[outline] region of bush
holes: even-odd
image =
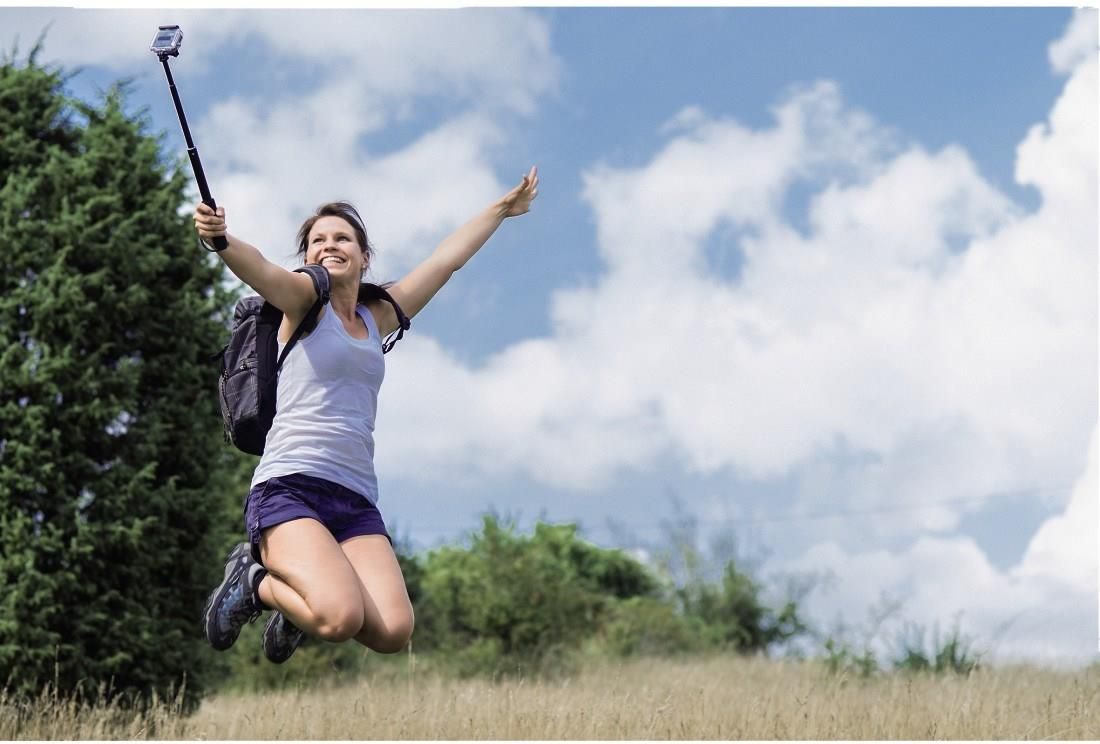
[[[784,642],[803,633],[806,629],[795,602],[790,600],[777,610],[765,604],[761,598],[763,587],[748,574],[740,571],[734,561],[730,560],[725,565],[721,580],[718,584],[695,580],[676,590],[676,595],[685,616],[699,621],[707,647],[745,652],[767,651],[773,644]]]
[[[517,535],[514,524],[503,524],[493,515],[485,516],[480,531],[472,536],[469,547],[443,547],[428,554],[423,563],[422,591],[414,640],[419,650],[439,651],[451,656],[462,674],[547,670],[551,666],[568,667],[567,656],[598,628],[609,606],[618,599],[654,593],[658,584],[643,566],[620,551],[600,549],[577,538],[575,525],[537,524],[532,536]]]
[[[904,672],[940,674],[951,673],[968,675],[979,667],[980,655],[973,649],[973,640],[962,634],[957,622],[946,637],[941,638],[938,623],[934,628],[930,646],[925,644],[926,631],[924,627],[913,623],[907,623],[899,638],[899,650],[893,662],[893,668]]]
[[[665,656],[696,651],[702,648],[703,627],[697,619],[684,618],[670,603],[649,597],[634,597],[615,604],[609,609],[600,635],[599,650],[611,655],[620,657],[637,656]]]

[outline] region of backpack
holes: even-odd
[[[328,270],[313,263],[294,270],[310,275],[317,293],[317,299],[284,347],[282,354],[278,355],[277,334],[284,313],[257,295],[243,298],[235,305],[233,327],[229,341],[221,351],[221,370],[218,383],[220,408],[224,425],[226,442],[231,442],[239,449],[250,454],[261,455],[275,414],[278,373],[286,357],[304,333],[314,328],[321,310],[330,300],[330,282]],[[358,303],[384,299],[392,305],[399,321],[399,328],[382,341],[382,351],[387,354],[410,327],[410,321],[384,287],[364,282],[359,288]]]

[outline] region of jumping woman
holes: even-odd
[[[394,307],[381,300],[358,305],[359,286],[374,254],[361,219],[352,205],[338,202],[323,205],[300,226],[297,251],[305,264],[320,264],[330,272],[331,294],[312,332],[300,340],[286,358],[277,382],[277,411],[244,508],[248,542],[237,545],[226,560],[223,583],[210,594],[204,617],[206,637],[219,651],[233,646],[242,626],[267,609],[274,610],[262,633],[265,657],[278,664],[288,659],[306,634],[335,643],[353,639],[377,652],[396,653],[405,647],[413,631],[414,615],[403,577],[377,504],[378,490],[373,464],[376,403],[385,370],[381,340],[399,327]],[[441,242],[432,255],[387,290],[410,319],[418,313],[458,269],[468,262],[506,218],[525,214],[539,191],[537,169],[533,167],[517,186]],[[199,204],[194,213],[195,226],[205,242],[224,235],[229,246],[219,253],[231,272],[285,314],[278,335],[280,352],[318,297],[311,277],[269,262],[255,247],[226,232],[225,209]]]

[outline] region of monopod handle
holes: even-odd
[[[199,189],[202,202],[216,212],[217,206],[215,201],[210,192],[196,147],[193,146],[188,149],[188,152]],[[228,248],[228,243],[225,236],[216,236],[213,240],[213,244],[216,251],[220,251]]]

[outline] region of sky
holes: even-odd
[[[72,94],[91,99],[117,79],[130,78],[130,110],[145,110],[168,155],[183,155],[183,141],[162,71],[148,47],[158,24],[178,23],[185,32],[181,56],[170,63],[215,199],[227,209],[228,228],[289,268],[296,228],[318,203],[343,197],[357,203],[378,252],[372,279],[395,280],[429,255],[443,237],[511,188],[532,164],[540,167],[540,194],[530,214],[509,220],[418,317],[388,360],[375,436],[382,511],[396,535],[421,549],[460,539],[489,511],[511,516],[525,529],[538,519],[577,522],[588,539],[653,560],[667,545],[670,526],[691,519],[714,559],[737,556],[775,591],[802,584],[804,607],[818,626],[874,637],[885,650],[907,623],[962,630],[992,659],[1080,665],[1097,657],[1097,336],[1097,11],[1065,8],[507,8],[472,10],[89,10],[0,7],[0,41],[25,53],[48,25],[40,60],[80,70],[68,83]]]

